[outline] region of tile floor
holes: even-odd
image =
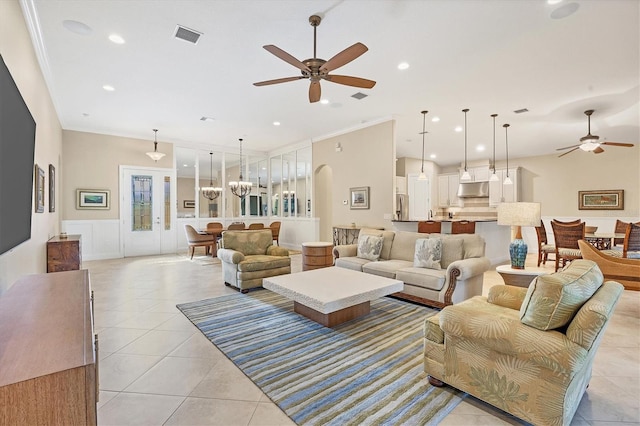
[[[83,262],[83,266],[90,270],[91,281],[95,296],[95,324],[100,344],[100,401],[98,405],[98,424],[103,425],[293,425],[292,421],[247,378],[176,309],[177,304],[236,292],[224,286],[221,276],[221,266],[210,257],[196,256],[192,261],[184,254]],[[640,296],[640,292],[625,291],[596,356],[591,384],[582,400],[572,425],[640,425]],[[473,398],[468,397],[443,420],[442,425],[495,425],[522,424],[517,420]],[[504,283],[495,270],[485,273],[485,294],[491,286]],[[293,255],[292,272],[301,271],[301,255]],[[529,257],[528,264],[536,260]]]

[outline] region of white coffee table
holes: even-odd
[[[294,311],[327,327],[331,327],[370,313],[370,301],[394,293],[404,291],[404,285],[402,281],[382,277],[339,267],[329,267],[290,274],[271,277],[263,279],[263,287],[294,301]]]

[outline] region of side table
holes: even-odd
[[[550,269],[537,267],[525,267],[525,269],[515,269],[511,268],[511,265],[501,265],[496,267],[496,271],[500,274],[506,285],[509,285],[527,288],[533,279],[538,276],[548,274],[554,271]]]
[[[302,263],[303,271],[333,266],[333,256],[332,254],[333,244],[328,242],[306,242],[302,244]]]

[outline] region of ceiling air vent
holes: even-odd
[[[360,92],[358,92],[350,96],[356,99],[360,100],[368,96],[368,95],[365,94]]]
[[[189,42],[196,45],[202,33],[179,25],[177,25],[174,37]]]
[[[527,112],[530,111],[526,108],[522,108],[522,109],[515,110],[514,113],[518,114]]]

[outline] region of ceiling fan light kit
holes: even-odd
[[[157,133],[158,129],[152,129],[154,132],[154,151],[147,152],[146,155],[156,162],[164,157],[166,154],[157,151],[157,143],[158,145],[157,138]]]
[[[568,151],[560,155],[559,157],[566,155],[578,149],[580,149],[586,152],[591,152],[598,154],[604,152],[602,145],[625,147],[632,147],[635,145],[630,143],[608,142],[599,142],[599,136],[591,134],[590,127],[590,117],[596,111],[591,109],[583,112],[588,118],[588,133],[580,139],[580,144],[570,146],[557,149],[559,151],[568,149]]]
[[[308,19],[314,31],[313,58],[300,61],[288,53],[274,45],[265,45],[263,48],[274,55],[297,68],[301,70],[302,76],[288,77],[254,83],[255,86],[262,86],[283,83],[302,79],[306,79],[310,80],[309,92],[309,100],[311,104],[319,101],[321,97],[321,92],[320,81],[324,80],[349,86],[369,89],[375,86],[376,82],[371,80],[350,76],[328,74],[332,71],[354,60],[366,52],[369,49],[363,44],[358,42],[340,52],[328,60],[321,59],[317,57],[316,50],[317,43],[316,31],[321,22],[321,17],[317,15],[313,15]]]

